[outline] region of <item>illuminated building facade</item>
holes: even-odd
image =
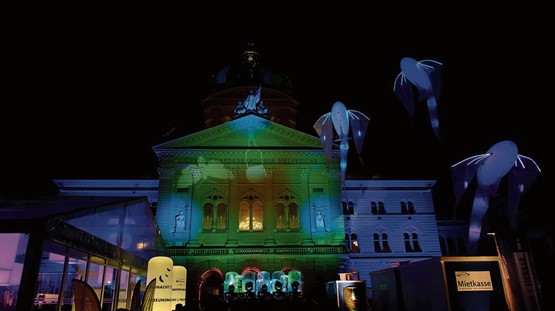
[[[442,255],[432,196],[435,180],[346,180],[345,190],[340,187],[339,145],[334,145],[331,163],[327,162],[319,137],[296,130],[297,103],[292,94],[287,76],[269,71],[258,62],[258,52],[247,49],[240,63],[224,67],[214,75],[213,90],[202,102],[205,129],[152,147],[159,160],[159,181],[152,181],[151,189],[158,189],[157,196],[151,196],[156,209],[156,221],[174,264],[186,267],[188,272],[188,299],[203,299],[207,294],[228,292],[226,274],[241,275],[297,271],[301,273],[303,294],[316,297],[324,295],[326,282],[338,279],[338,273],[351,273],[371,287],[369,272]],[[147,188],[133,187],[134,180],[118,181],[127,185],[102,187],[97,181],[57,180],[61,195],[131,195]]]
[[[215,267],[223,273],[234,271],[240,273],[249,268],[259,271],[279,271],[298,270],[302,272],[304,284],[314,284],[337,276],[338,268],[347,256],[344,244],[344,227],[337,169],[329,168],[324,160],[319,139],[251,114],[200,132],[153,147],[160,161],[160,186],[157,213],[157,221],[168,247],[168,253],[176,262],[187,267],[192,278]],[[185,222],[179,220],[182,214]]]
[[[432,196],[432,189],[435,184],[435,180],[347,180],[342,203],[345,217],[345,237],[349,250],[349,268],[356,271],[362,279],[366,280],[370,284],[369,276],[370,272],[393,267],[410,262],[442,256],[441,249],[438,238],[439,234]]]
[[[262,66],[254,49],[250,46],[242,55],[241,62],[223,68],[214,75],[212,92],[201,102],[205,128],[198,132],[164,142],[153,147],[159,162],[158,178],[137,180],[55,180],[62,204],[72,206],[42,219],[41,227],[62,220],[57,230],[36,233],[37,219],[17,219],[17,223],[5,213],[0,219],[4,225],[2,234],[19,234],[10,238],[25,240],[25,245],[13,250],[14,260],[1,261],[0,275],[10,282],[10,288],[19,285],[12,277],[24,280],[21,284],[26,290],[19,300],[36,307],[42,298],[33,288],[41,273],[33,264],[49,258],[51,253],[63,263],[56,272],[59,277],[76,258],[87,276],[93,266],[104,272],[86,280],[97,280],[98,296],[108,309],[127,306],[130,296],[114,296],[108,292],[106,271],[114,271],[114,290],[130,292],[132,282],[145,278],[146,260],[154,255],[171,256],[174,265],[187,268],[187,304],[204,300],[211,295],[228,295],[232,284],[238,293],[247,292],[250,285],[256,293],[270,283],[270,292],[277,291],[274,280],[281,280],[284,292],[293,293],[297,289],[306,297],[324,297],[326,283],[347,274],[352,278],[365,281],[370,295],[370,272],[440,256],[445,249],[452,256],[464,247],[462,224],[454,230],[438,228],[432,196],[435,180],[407,180],[351,179],[347,176],[344,190],[340,184],[340,156],[338,144],[333,147],[331,161],[327,160],[319,137],[296,130],[298,102],[293,96],[289,79]],[[88,241],[100,237],[100,251],[91,244],[72,240],[65,230],[72,224]],[[57,291],[49,296],[54,307],[71,303],[71,291]],[[36,203],[4,202],[2,206],[11,209]],[[60,277],[57,288],[69,284],[68,279]],[[49,249],[37,247],[37,239],[43,242]],[[3,293],[9,293],[8,287],[0,283]],[[150,239],[143,238],[144,229],[149,231]],[[23,249],[33,250],[23,259]],[[148,213],[141,213],[139,208],[148,208]],[[16,262],[19,275],[13,274]],[[29,229],[21,231],[21,223]],[[454,239],[457,245],[448,244]],[[47,201],[39,206],[49,206]]]

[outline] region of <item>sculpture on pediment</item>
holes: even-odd
[[[235,113],[236,117],[251,113],[259,115],[263,117],[267,117],[268,110],[264,103],[261,99],[261,86],[255,91],[251,89],[245,100],[239,102],[235,109]]]

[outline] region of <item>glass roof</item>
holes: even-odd
[[[144,197],[137,198],[107,197],[57,197],[52,199],[5,201],[0,201],[0,221],[32,221],[39,218],[58,218],[73,226],[145,259],[151,258],[155,253],[162,239],[148,200]]]

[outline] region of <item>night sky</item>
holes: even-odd
[[[214,34],[203,36],[160,25],[138,28],[127,25],[120,27],[86,27],[77,30],[62,24],[49,27],[37,27],[14,39],[12,64],[14,68],[7,86],[10,96],[4,98],[2,184],[0,195],[7,198],[36,197],[55,193],[51,179],[156,178],[156,160],[151,147],[169,139],[163,135],[172,130],[172,138],[188,135],[202,129],[201,100],[209,94],[209,82],[213,73],[224,65],[237,61],[247,42],[254,42],[267,68],[288,74],[293,84],[295,97],[299,100],[298,129],[317,137],[312,126],[321,115],[330,111],[334,102],[341,101],[350,109],[359,110],[371,118],[362,156],[362,165],[355,156],[349,164],[349,175],[353,177],[378,175],[387,179],[438,179],[439,205],[446,210],[453,209],[450,166],[470,156],[484,153],[494,144],[502,140],[512,140],[518,145],[519,153],[533,158],[542,170],[540,177],[523,198],[522,205],[540,220],[547,207],[547,181],[553,174],[549,112],[553,101],[553,64],[549,62],[554,51],[538,32],[530,36],[531,31],[545,31],[542,25],[530,26],[525,32],[518,24],[508,27],[497,25],[477,30],[446,30],[446,35],[406,30],[401,33],[374,27],[349,31],[305,31],[258,35]],[[429,125],[425,101],[417,103],[413,123],[392,90],[394,79],[400,71],[399,60],[405,56],[442,62],[442,91],[438,103],[442,143],[437,142]]]

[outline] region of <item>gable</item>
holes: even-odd
[[[171,149],[180,149],[185,148],[189,149],[204,148],[242,148],[246,147],[271,148],[322,149],[322,145],[319,137],[310,135],[305,133],[268,120],[255,115],[251,114],[217,126],[160,144],[153,147],[154,150]]]

